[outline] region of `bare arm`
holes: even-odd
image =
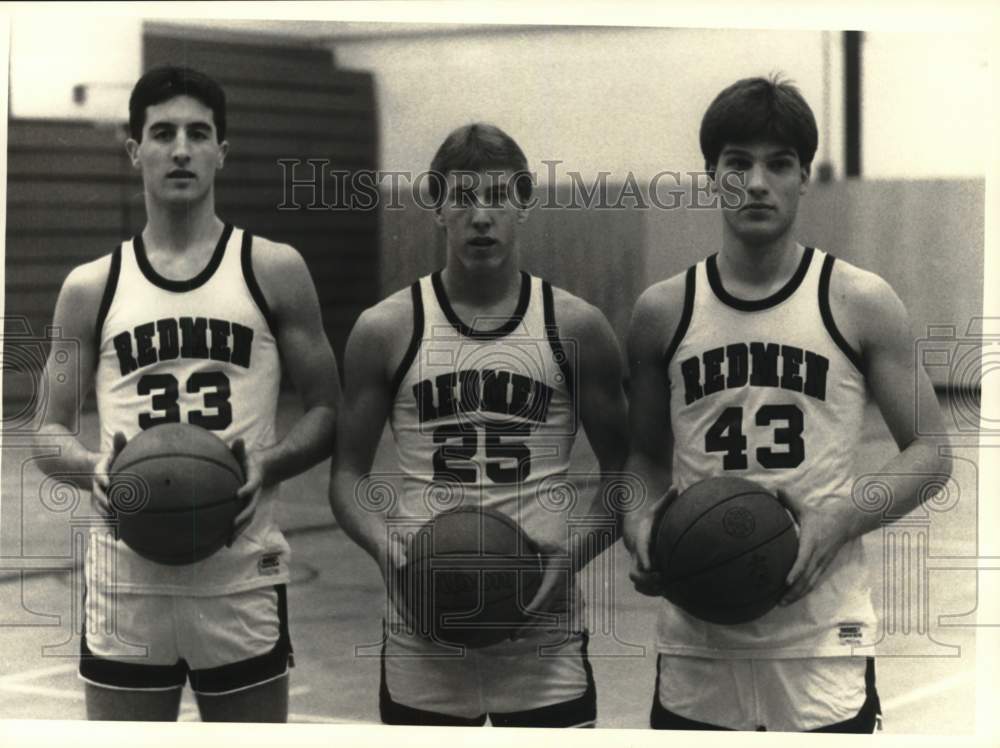
[[[95,326],[110,264],[108,256],[73,270],[63,283],[55,307],[53,323],[60,336],[54,339],[44,371],[38,373],[40,378],[39,391],[49,393],[40,429],[34,440],[34,449],[37,456],[47,456],[37,464],[47,473],[72,476],[71,481],[82,488],[91,488],[91,478],[102,458],[102,453],[88,449],[79,439],[80,411],[82,401],[92,388],[98,359],[98,345]],[[68,354],[69,366],[53,366],[54,356]]]
[[[344,411],[338,423],[336,455],[332,464],[329,500],[334,516],[345,533],[375,559],[384,573],[389,551],[386,521],[391,505],[392,488],[381,489],[373,484],[370,473],[378,445],[392,406],[392,395],[387,362],[398,360],[393,343],[394,333],[409,332],[411,324],[404,317],[411,317],[397,300],[397,295],[364,312],[358,320],[348,340],[345,356],[345,386]],[[402,562],[402,557],[395,557],[396,564]]]
[[[951,475],[951,461],[940,453],[947,440],[937,437],[930,439],[917,433],[916,412],[927,416],[932,433],[944,433],[943,422],[931,382],[925,371],[916,365],[914,336],[906,309],[891,287],[879,277],[839,262],[831,283],[831,305],[835,318],[843,321],[845,335],[859,346],[865,364],[866,378],[874,399],[900,450],[880,471],[880,480],[887,485],[894,516],[900,517],[915,509],[928,495],[927,486]],[[843,543],[881,527],[885,521],[885,512],[862,512],[852,500],[832,504],[825,512],[801,510],[800,515],[800,545],[798,557],[787,579],[790,588],[782,602],[788,604],[808,593],[818,582]]]
[[[661,513],[672,496],[672,469],[673,435],[670,420],[670,387],[664,355],[679,321],[684,299],[684,277],[676,276],[647,290],[638,300],[631,321],[628,340],[628,356],[630,371],[629,413],[630,449],[626,469],[644,493],[646,499],[626,515],[624,522],[624,542],[632,555],[633,563],[630,575],[638,590],[646,594],[657,594],[658,576],[653,570],[651,555],[652,536]]]
[[[318,296],[307,266],[299,253],[289,246],[258,240],[253,259],[255,271],[272,312],[278,348],[303,406],[304,413],[278,443],[260,450],[256,454],[263,484],[275,483],[297,475],[328,457],[332,452],[336,417],[340,399],[340,381],[335,358],[324,330]]]
[[[601,473],[601,482],[591,501],[588,514],[596,516],[610,515],[609,489],[619,482],[628,452],[627,405],[624,392],[621,352],[613,331],[603,313],[586,302],[566,294],[566,303],[560,315],[564,344],[576,350],[579,364],[573,372],[580,418],[588,439],[598,461]],[[574,545],[570,550],[573,569],[579,570],[616,541],[621,531],[619,518],[615,515],[615,533],[610,537],[604,532],[573,535]]]

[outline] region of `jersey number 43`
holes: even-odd
[[[804,426],[802,410],[796,405],[770,405],[762,405],[755,413],[755,425],[767,427],[777,422],[784,424],[775,427],[773,433],[774,447],[785,447],[779,450],[768,447],[758,447],[755,456],[758,463],[766,469],[787,469],[799,467],[805,457],[805,445],[802,436]],[[743,470],[748,468],[747,439],[743,432],[743,407],[727,407],[707,431],[705,437],[705,452],[723,452],[723,469],[728,470]]]

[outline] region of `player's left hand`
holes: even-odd
[[[227,547],[230,547],[251,522],[256,511],[263,484],[263,471],[259,460],[254,452],[246,449],[245,441],[241,438],[235,440],[231,446],[231,450],[239,462],[244,472],[245,482],[237,491],[237,497],[246,502],[244,507],[234,519],[232,532],[227,542]]]
[[[553,548],[542,549],[543,565],[542,578],[537,592],[525,608],[526,623],[510,637],[515,640],[521,639],[542,628],[554,628],[565,622],[568,626],[569,603],[571,592],[571,587],[575,582],[575,576],[572,572],[570,560],[564,552]]]
[[[808,506],[778,489],[778,498],[791,509],[798,523],[799,547],[796,559],[786,579],[788,589],[778,604],[789,605],[800,599],[814,589],[841,548],[853,535],[853,508],[850,502],[831,501],[822,507]]]

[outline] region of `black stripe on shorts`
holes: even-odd
[[[204,694],[221,694],[244,689],[281,677],[293,663],[288,621],[286,587],[282,584],[274,587],[277,594],[279,625],[279,637],[272,649],[267,653],[238,662],[210,669],[190,670],[184,658],[171,665],[152,665],[108,659],[93,654],[86,643],[86,632],[82,631],[81,642],[80,676],[99,686],[129,690],[163,690],[182,687],[188,677],[194,691]]]

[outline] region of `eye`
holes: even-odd
[[[744,157],[734,156],[729,156],[724,161],[724,165],[729,169],[736,171],[745,171],[751,168],[750,160]]]
[[[155,140],[161,142],[166,142],[171,138],[173,134],[171,130],[165,129],[158,129],[151,132],[151,137]]]
[[[778,172],[790,170],[793,164],[791,159],[786,158],[772,160],[769,164],[769,166],[772,171]]]
[[[192,140],[201,142],[209,139],[209,131],[202,129],[196,129],[191,132],[189,136]]]

